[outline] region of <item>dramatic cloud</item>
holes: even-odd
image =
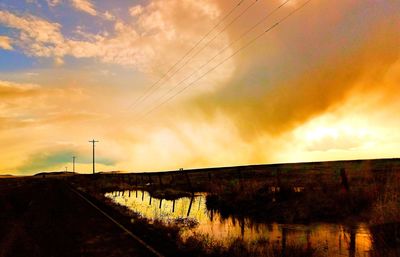
[[[62,58],[69,55],[78,58],[98,58],[103,62],[136,67],[139,71],[150,72],[158,74],[165,72],[173,62],[180,58],[189,48],[205,34],[208,28],[212,26],[212,21],[218,14],[217,6],[209,1],[205,1],[201,4],[193,0],[188,1],[183,7],[178,0],[157,0],[145,7],[141,7],[140,15],[134,24],[116,19],[113,33],[93,34],[81,31],[87,41],[70,39],[61,33],[62,26],[58,23],[48,21],[39,17],[28,15],[21,16],[7,11],[0,11],[0,23],[8,27],[15,29],[20,32],[19,37],[15,39],[18,44],[28,55],[42,57],[53,57],[57,64],[63,64]],[[192,69],[217,51],[207,48],[195,59],[189,63],[187,70]],[[210,45],[215,48],[220,48],[228,43],[226,36],[222,35]],[[110,12],[106,12],[104,17],[110,20],[114,19]],[[195,31],[189,24],[196,23]],[[220,59],[229,54],[228,50]],[[191,16],[194,12],[197,16]]]
[[[60,18],[59,13],[72,1],[49,1],[51,15],[40,13],[32,6],[28,9],[3,8],[0,12],[0,26],[5,28],[2,33],[13,50],[0,52],[7,58],[19,54],[13,61],[23,64],[14,69],[4,65],[4,71],[0,70],[0,149],[6,149],[0,157],[0,173],[28,173],[44,169],[65,169],[72,153],[82,159],[80,171],[89,172],[90,145],[87,141],[94,138],[100,141],[97,150],[102,163],[98,169],[143,170],[156,170],[278,162],[395,157],[400,147],[399,127],[400,65],[399,2],[367,0],[341,1],[313,1],[265,34],[265,31],[304,2],[291,0],[266,20],[262,18],[286,1],[244,1],[218,26],[219,21],[235,7],[239,1],[217,0],[156,0],[135,2],[122,0],[117,2],[109,1],[94,6],[95,1],[75,1],[78,11]],[[136,102],[153,85],[154,93],[144,100]],[[26,55],[33,64],[29,65],[21,55]],[[173,100],[160,104],[174,94]],[[49,64],[48,60],[54,60],[58,65]],[[67,22],[68,15],[75,20]],[[185,92],[179,90],[190,85]]]
[[[261,133],[279,134],[284,133],[346,101],[351,94],[359,94],[367,89],[380,89],[392,94],[382,83],[386,73],[399,58],[400,50],[400,34],[396,32],[399,28],[393,16],[386,21],[371,24],[367,32],[357,24],[348,30],[358,29],[356,39],[337,33],[335,40],[340,37],[343,44],[352,44],[351,48],[339,50],[331,47],[334,42],[327,40],[320,44],[317,51],[299,39],[297,33],[293,35],[286,35],[286,41],[277,43],[281,46],[275,50],[280,53],[279,60],[274,60],[274,55],[269,56],[273,63],[260,59],[260,54],[267,43],[274,45],[272,39],[267,36],[257,44],[259,48],[241,57],[239,66],[241,71],[231,78],[230,86],[223,89],[222,91],[199,97],[198,104],[205,113],[223,112],[233,119],[241,130],[244,137],[251,139]],[[324,36],[324,31],[333,18],[326,15],[326,25],[319,19],[319,26],[311,28],[310,34]],[[289,55],[285,54],[285,49],[292,49],[296,55],[304,55],[304,62],[298,63]],[[298,74],[291,72],[287,78],[283,76],[276,80],[276,76],[289,68],[304,71]],[[318,63],[314,64],[307,62],[318,56]],[[293,60],[289,66],[284,62]],[[327,53],[320,54],[323,48]],[[247,120],[251,120],[252,124],[248,124]],[[304,36],[299,36],[304,40]]]

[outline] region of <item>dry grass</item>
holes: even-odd
[[[194,235],[190,237],[181,245],[182,249],[192,256],[223,257],[240,257],[244,256],[249,257],[283,257],[281,256],[290,257],[314,257],[323,256],[315,249],[311,248],[307,249],[299,245],[289,243],[283,251],[281,246],[276,244],[271,244],[265,240],[261,240],[249,242],[243,240],[239,238],[234,239],[227,247],[218,242],[215,242],[206,235]]]
[[[243,216],[247,216],[259,221],[268,222],[277,222],[288,223],[297,222],[304,223],[322,221],[342,221],[347,218],[354,218],[354,216],[362,216],[366,211],[372,205],[375,195],[366,188],[358,187],[347,191],[339,186],[324,186],[316,188],[271,187],[261,180],[253,179],[240,182],[236,181],[228,181],[212,184],[209,188],[210,193],[207,198],[207,206],[211,209],[219,210],[225,216],[232,215]]]
[[[370,257],[394,257],[400,256],[400,173],[394,173],[389,177],[388,177],[381,193],[377,197],[377,199],[373,205],[369,222],[372,235],[373,244],[374,246]]]
[[[377,199],[374,204],[372,210],[370,222],[372,225],[376,225],[390,223],[400,223],[400,173],[392,173],[386,182],[381,193],[377,197]]]

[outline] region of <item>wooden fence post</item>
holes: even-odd
[[[191,189],[192,194],[194,193],[192,185],[189,177],[188,173],[183,171],[183,169],[180,169],[181,172],[184,173],[184,174],[186,177],[187,182],[189,186],[190,191]]]
[[[159,178],[159,182],[161,188],[163,186],[161,174],[159,174],[158,176]]]
[[[349,187],[348,178],[346,172],[344,168],[341,168],[340,172],[341,180],[341,184],[342,186],[345,190],[347,192],[349,191]]]
[[[243,190],[243,179],[242,174],[240,168],[238,168],[238,173],[239,181],[240,189]]]

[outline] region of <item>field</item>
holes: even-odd
[[[25,256],[30,251],[32,256],[101,256],[120,256],[149,254],[145,247],[132,238],[127,237],[125,233],[77,196],[72,190],[76,190],[149,245],[165,256],[327,256],[318,250],[318,246],[305,248],[295,243],[257,247],[240,238],[229,245],[223,245],[195,235],[184,239],[180,238],[181,227],[178,223],[173,225],[147,219],[127,207],[115,203],[103,195],[108,192],[127,192],[131,190],[144,190],[157,199],[174,200],[183,197],[191,197],[200,192],[206,193],[206,206],[208,210],[220,213],[222,218],[232,217],[238,220],[250,220],[255,223],[304,224],[319,222],[339,223],[346,227],[354,227],[361,223],[367,224],[370,234],[372,246],[367,256],[399,256],[400,212],[400,173],[400,160],[396,159],[309,163],[246,166],[148,173],[107,173],[91,175],[84,175],[69,173],[38,174],[37,176],[20,178],[2,178],[0,195],[2,212],[2,232],[0,256]],[[348,256],[356,256],[356,246],[350,241]]]

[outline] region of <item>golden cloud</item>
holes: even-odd
[[[11,39],[7,36],[0,36],[0,48],[7,50],[13,50],[13,47],[11,43]]]
[[[5,93],[0,104],[0,147],[12,146],[5,156],[8,167],[20,167],[35,162],[34,158],[45,159],[53,152],[71,155],[71,150],[63,153],[62,149],[72,149],[83,155],[91,150],[86,140],[94,137],[100,141],[98,149],[100,156],[107,156],[118,161],[113,168],[128,170],[148,170],[274,162],[325,160],[351,158],[388,157],[400,148],[400,138],[395,135],[400,125],[397,118],[400,76],[400,46],[397,13],[377,2],[368,10],[366,1],[328,2],[315,2],[270,33],[259,39],[253,46],[241,52],[189,91],[190,97],[161,108],[159,112],[138,122],[135,115],[119,108],[131,99],[132,94],[140,95],[140,90],[132,87],[145,88],[144,83],[159,77],[204,35],[232,5],[233,1],[156,0],[140,7],[128,21],[115,18],[113,32],[92,35],[80,28],[79,40],[69,38],[61,33],[61,25],[30,15],[18,15],[2,10],[0,22],[18,31],[17,37],[12,38],[13,44],[32,56],[53,58],[61,60],[66,56],[81,58],[95,58],[101,62],[128,66],[140,71],[144,79],[140,82],[131,76],[123,76],[114,65],[111,72],[117,75],[104,82],[105,75],[82,69],[72,71],[65,81],[30,88],[26,85],[4,81],[0,85],[0,91]],[[194,70],[251,26],[263,15],[282,1],[258,1],[258,3],[241,20],[219,35],[215,41],[185,67],[167,86],[172,86]],[[284,9],[222,55],[222,60],[294,7]],[[54,81],[58,71],[52,70],[48,74],[36,76],[44,81]],[[79,96],[76,86],[90,88]],[[104,66],[93,63],[92,70],[105,70]],[[151,107],[156,103],[152,100],[146,103]],[[163,87],[158,93],[163,94],[167,89]],[[28,21],[36,26],[25,25]],[[20,137],[28,144],[19,142]],[[17,147],[11,144],[17,140]],[[21,154],[28,160],[21,160]]]
[[[8,81],[4,81],[0,80],[0,99],[5,100],[12,98],[21,97],[31,96],[37,94],[40,87],[38,85],[32,84],[22,84]]]
[[[29,56],[50,57],[54,58],[57,64],[63,64],[62,58],[68,55],[78,58],[96,58],[104,62],[135,67],[139,71],[161,75],[197,41],[206,33],[208,28],[212,27],[215,18],[220,14],[216,4],[212,1],[207,0],[199,1],[190,0],[184,5],[175,0],[157,0],[148,5],[141,7],[137,20],[125,22],[116,18],[113,33],[90,34],[79,28],[79,35],[83,35],[86,40],[76,40],[65,37],[61,32],[61,25],[32,15],[17,15],[8,11],[0,11],[0,23],[19,31],[19,37],[13,39]],[[227,36],[222,34],[206,49],[196,58],[190,61],[182,71],[183,75],[203,63],[219,49],[228,44]],[[110,13],[106,12],[104,18],[113,19]],[[172,81],[173,83],[180,80],[184,77],[181,75]],[[227,73],[232,70],[227,62]],[[220,56],[221,59],[229,54],[229,50],[225,55]],[[195,27],[188,25],[196,23]],[[220,77],[219,75],[210,80]]]
[[[282,77],[277,80],[271,79],[275,75],[268,73],[268,63],[256,62],[246,68],[246,73],[239,73],[231,78],[232,84],[220,91],[200,97],[196,100],[195,105],[209,115],[222,112],[233,119],[242,132],[243,136],[249,140],[260,133],[264,133],[278,135],[289,131],[317,116],[329,111],[336,106],[341,104],[354,94],[359,95],[371,90],[377,90],[393,96],[394,91],[398,91],[394,82],[388,83],[384,81],[389,71],[393,74],[394,65],[399,61],[400,51],[400,34],[395,32],[399,29],[392,21],[385,21],[370,28],[367,35],[362,35],[363,39],[342,52],[336,52],[318,60],[317,64],[307,63],[307,59],[301,64],[303,72],[297,75]],[[249,63],[252,58],[258,60],[257,56],[250,54],[241,57],[242,63]],[[262,81],[264,74],[269,74],[271,78]]]

